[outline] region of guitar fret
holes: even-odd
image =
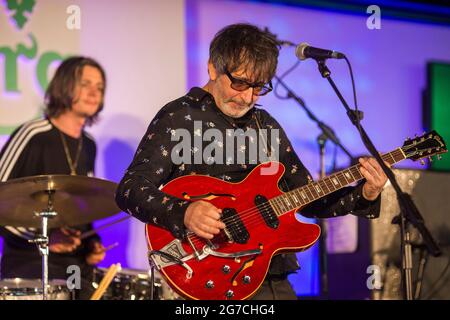
[[[358,180],[363,178],[363,177],[360,171],[359,167],[355,167],[355,169],[354,167],[355,173],[352,174],[355,176],[355,180],[354,181]]]
[[[302,188],[303,190],[303,192],[306,196],[308,200],[308,202],[311,202],[313,199],[312,195],[308,188],[308,185],[306,185]]]
[[[305,191],[300,191],[305,188],[302,187],[299,191],[300,194],[302,198],[306,201],[310,201]]]
[[[346,171],[345,169],[344,176],[345,176],[347,180],[346,185],[353,182],[355,180],[356,180],[352,172],[351,173],[351,169],[347,169]]]
[[[318,182],[318,183],[321,187],[324,193],[324,194],[328,194],[330,190],[329,189],[327,185],[326,186],[326,181],[322,180]]]
[[[338,190],[340,188],[340,184],[338,180],[337,181],[336,177],[333,176],[329,178],[329,179],[333,186],[334,191]]]
[[[396,159],[396,162],[398,162],[406,158],[406,156],[403,151],[404,150],[398,149],[398,159]]]
[[[328,191],[326,192],[329,193],[330,193],[334,191],[333,186],[331,182],[327,176],[326,178],[322,179],[322,180],[326,187]]]
[[[313,185],[315,186],[314,187],[315,189],[319,195],[324,193],[323,192],[323,191],[318,183],[317,183]]]
[[[275,198],[273,199],[268,201],[272,208],[275,212],[277,216],[280,216],[281,214],[275,203]]]
[[[335,174],[335,178],[336,178],[338,182],[340,187],[344,186],[346,183],[345,176],[344,178],[342,173],[343,172],[338,172]],[[339,176],[342,175],[342,178]],[[342,180],[344,179],[344,183]]]
[[[278,197],[278,203],[280,207],[280,208],[284,214],[285,211],[286,213],[287,211],[284,206],[284,204],[281,198],[282,197]]]
[[[282,211],[278,203],[278,197],[276,197],[270,200],[272,201],[274,206],[276,207],[277,211],[280,211],[278,212],[282,213]]]
[[[318,199],[319,195],[316,192],[313,186],[311,185],[313,184],[311,184],[307,185],[308,192],[309,190],[310,192],[313,200],[314,200]]]
[[[400,149],[393,151],[391,154],[391,158],[393,159],[394,163],[402,159],[403,159],[403,153],[401,149]]]
[[[297,197],[295,193],[295,189],[293,193],[292,191],[292,196],[294,200],[294,201],[298,207],[299,205],[300,207],[301,203]]]
[[[290,191],[269,201],[277,215],[281,215],[292,210],[293,209],[301,207],[337,190],[364,178],[360,170],[362,166],[358,164],[344,170],[335,173],[316,182],[312,182],[303,186]],[[381,155],[382,160],[392,165],[404,159],[408,158],[402,148],[400,148],[385,154]]]
[[[304,189],[304,193],[305,193],[307,197],[309,202],[313,201],[313,196],[311,192],[308,187],[310,185],[306,185],[302,188]]]
[[[389,156],[392,158],[393,162],[391,164],[395,163],[396,161],[393,155],[391,154],[393,153],[389,153]]]
[[[333,175],[331,178],[331,180],[333,183],[336,190],[338,187],[342,187],[342,186],[339,181],[337,177],[335,176],[337,175]]]
[[[277,205],[281,214],[285,213],[285,211],[282,206],[282,204],[279,198],[277,196]]]
[[[299,198],[302,205],[306,204],[308,201],[308,200],[305,193],[301,190],[303,189],[297,189]]]
[[[323,180],[328,190],[328,193],[330,193],[334,191],[335,191],[335,190],[332,183],[328,177],[324,178]]]
[[[289,198],[288,193],[286,193],[283,198],[284,198],[286,203],[289,210],[291,210],[293,207],[291,203]]]
[[[348,184],[346,183],[348,183],[346,178],[344,174],[344,172],[340,172],[337,174],[337,178],[338,178],[340,183],[342,187],[346,185]],[[340,174],[341,176],[341,177],[339,176]]]

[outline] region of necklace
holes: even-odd
[[[82,136],[79,138],[77,151],[75,159],[73,162],[67,144],[66,139],[64,135],[61,131],[59,131],[60,135],[63,145],[67,161],[69,165],[70,169],[70,175],[77,175],[76,171],[78,164],[78,163],[82,148],[82,140],[83,140]]]

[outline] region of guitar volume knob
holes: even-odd
[[[224,274],[228,274],[231,270],[230,266],[228,265],[224,265],[222,269],[222,270]]]
[[[205,285],[206,288],[210,289],[214,288],[214,282],[212,280],[208,280]]]
[[[247,275],[246,274],[243,278],[243,282],[246,284],[249,284],[251,281],[251,277]]]

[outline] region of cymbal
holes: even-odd
[[[40,175],[9,180],[0,184],[0,225],[7,226],[34,228],[41,227],[41,218],[35,216],[35,212],[47,211],[49,194],[47,190],[51,190],[53,211],[57,212],[57,216],[48,220],[49,228],[68,226],[74,226],[89,223],[96,220],[108,217],[121,212],[115,202],[115,191],[118,184],[106,180],[84,176],[58,175]]]

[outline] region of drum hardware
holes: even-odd
[[[6,279],[0,280],[0,300],[43,300],[42,283],[41,279],[29,279],[15,278],[13,279]],[[69,290],[65,280],[50,280],[48,286],[48,295],[51,300],[74,300],[74,291]]]
[[[157,271],[154,272],[152,281],[152,270],[142,270],[122,268],[121,270],[116,273],[103,295],[102,294],[101,300],[175,300],[180,298],[164,280]],[[102,279],[106,277],[107,269],[105,268],[97,268],[94,272],[92,284],[94,289],[98,289]]]
[[[33,228],[42,227],[41,234],[29,242],[37,244],[42,260],[42,300],[48,300],[48,265],[49,247],[48,228],[67,227],[90,223],[95,220],[111,216],[121,211],[115,203],[114,196],[117,185],[110,181],[84,176],[58,175],[42,175],[15,179],[0,183],[0,225],[16,227]],[[126,219],[122,218],[99,228],[99,230]],[[41,209],[44,204],[47,208],[36,213],[37,208]],[[84,234],[84,239],[96,232]],[[31,212],[35,212],[35,216],[28,214]],[[114,243],[109,249],[118,245]],[[40,221],[34,218],[40,216]]]
[[[53,211],[52,197],[55,191],[50,189],[46,190],[48,196],[48,200],[47,209],[44,211],[35,213],[35,215],[41,217],[42,225],[42,235],[37,235],[35,239],[29,240],[30,243],[34,243],[38,246],[39,252],[42,257],[42,278],[43,300],[48,300],[48,258],[49,252],[48,223],[48,219],[52,218],[57,216],[57,212]]]
[[[150,288],[151,286],[152,290],[150,290],[150,300],[154,300],[154,296],[155,280],[155,265],[152,263],[150,263]]]
[[[82,176],[58,175],[41,175],[36,176],[14,179],[0,183],[0,225],[6,226],[30,228],[41,228],[41,222],[30,214],[48,205],[49,197],[48,190],[52,190],[51,200],[54,211],[59,214],[48,222],[48,228],[68,227],[91,223],[91,222],[112,216],[121,212],[114,201],[117,184],[113,182],[97,178]]]

